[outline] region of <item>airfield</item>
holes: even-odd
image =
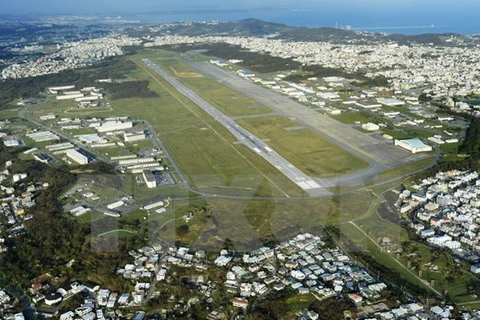
[[[148,59],[144,59],[143,62],[176,88],[179,92],[187,97],[205,111],[217,121],[230,131],[235,137],[249,148],[254,151],[280,171],[288,178],[311,196],[321,196],[326,190],[319,185],[318,183],[295,167],[272,149],[263,141],[237,124],[231,119],[200,97],[162,69],[157,65]]]
[[[174,62],[175,68],[169,68],[168,59],[145,59],[145,63],[183,95],[200,107],[227,129],[244,145],[266,160],[284,175],[312,197],[331,195],[331,189],[338,186],[360,186],[376,180],[379,173],[408,165],[429,157],[425,154],[413,155],[394,146],[391,142],[362,133],[347,125],[333,119],[274,91],[264,88],[208,62],[193,62],[185,58],[178,62]],[[311,135],[318,139],[323,139],[344,152],[343,158],[351,168],[336,173],[333,165],[329,174],[310,168],[314,161],[304,164],[283,145],[289,135],[294,136],[298,130],[301,134],[296,136],[297,142],[291,140],[287,147],[295,148]],[[192,81],[211,81],[215,81],[219,87],[223,86],[232,90],[239,94],[252,100],[263,109],[262,113],[237,111],[217,102],[215,106],[209,102],[215,100],[213,96],[202,98],[202,92],[192,87]],[[326,150],[323,154],[316,152],[318,162],[341,165],[341,158],[337,158]],[[271,129],[279,122],[284,123],[286,128],[275,132]],[[261,125],[270,127],[267,135],[255,123],[264,120]],[[305,158],[310,160],[309,155],[305,152]],[[195,73],[195,77],[184,76]],[[184,69],[181,73],[175,69]],[[279,134],[279,139],[274,135]]]

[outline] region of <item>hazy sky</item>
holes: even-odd
[[[347,11],[358,10],[360,15],[365,10],[379,10],[395,12],[397,10],[407,13],[410,11],[414,14],[425,10],[442,12],[468,9],[473,10],[480,10],[480,1],[475,0],[358,0],[258,0],[139,0],[0,0],[0,13],[11,14],[38,13],[42,14],[57,13],[130,13],[169,10],[194,9],[232,9],[236,8],[253,10],[263,7],[290,8],[300,9],[321,8],[330,11]]]

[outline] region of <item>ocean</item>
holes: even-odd
[[[182,21],[209,21],[213,20],[226,21],[255,18],[271,22],[281,23],[289,25],[314,28],[319,27],[332,27],[347,28],[353,30],[392,33],[412,35],[427,33],[456,33],[465,35],[480,34],[480,24],[478,20],[478,12],[460,7],[452,11],[447,8],[435,10],[426,7],[391,9],[369,7],[363,8],[358,7],[350,10],[342,10],[342,8],[310,9],[298,9],[258,8],[250,10],[246,9],[206,10],[184,10],[161,12],[146,14],[141,16],[141,20],[150,23],[160,23]]]

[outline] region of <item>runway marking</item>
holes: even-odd
[[[238,150],[231,144],[221,135],[203,119],[191,108],[186,104],[175,94],[170,90],[158,79],[144,67],[142,62],[139,66],[146,72],[166,90],[174,97],[185,107],[204,123],[222,140],[230,147],[242,158],[246,161],[266,179],[288,198],[291,197],[284,191],[275,183],[269,178],[257,167],[250,161]]]

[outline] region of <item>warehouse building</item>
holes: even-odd
[[[399,147],[403,149],[412,153],[427,152],[432,151],[432,147],[425,144],[419,139],[414,138],[416,139],[396,140],[395,140],[394,144]]]
[[[379,130],[379,126],[377,124],[371,123],[364,123],[366,124],[362,124],[362,129],[363,129],[367,131],[375,131]]]
[[[53,94],[58,94],[58,91],[62,91],[74,89],[75,87],[75,85],[68,85],[64,86],[60,86],[52,87],[48,87],[48,91]]]
[[[156,179],[154,175],[151,170],[143,170],[142,174],[146,184],[148,188],[154,188],[157,186]]]
[[[112,203],[108,205],[107,206],[108,209],[112,210],[120,207],[124,205],[125,204],[124,202],[120,200],[121,201],[117,201]]]
[[[383,105],[389,106],[391,107],[398,106],[402,106],[406,103],[403,101],[391,98],[380,98],[376,100],[378,101],[377,102]]]
[[[162,201],[157,201],[159,202],[155,202],[145,206],[144,207],[143,209],[148,210],[162,206],[164,206],[165,203]]]
[[[131,133],[124,133],[124,138],[125,142],[132,142],[146,139],[146,136],[144,132],[142,130],[141,132]]]
[[[127,159],[119,160],[119,165],[132,165],[145,163],[149,163],[156,162],[154,158],[152,157],[144,157],[146,158],[141,158]]]
[[[66,151],[66,153],[67,157],[81,165],[88,164],[88,157],[87,157],[81,153],[74,149],[70,149]]]
[[[96,127],[97,132],[107,132],[121,130],[128,129],[133,127],[133,123],[129,121],[129,122],[112,121],[110,122],[106,122],[101,124],[101,125]]]
[[[58,100],[73,100],[75,99],[84,97],[84,94],[82,93],[70,93],[72,94],[57,95],[56,98]]]

